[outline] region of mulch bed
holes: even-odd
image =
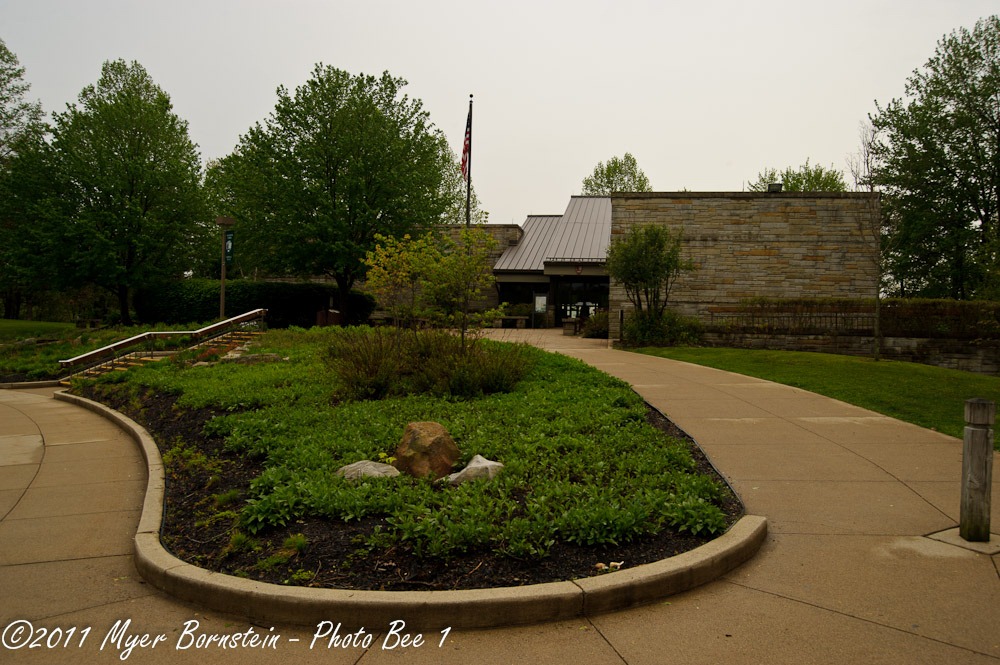
[[[120,396],[113,385],[87,387],[79,393],[121,411],[144,426],[156,440],[162,454],[179,440],[200,451],[209,459],[220,462],[208,471],[197,470],[167,476],[165,517],[160,540],[178,558],[207,569],[271,583],[333,588],[376,590],[448,590],[516,586],[574,579],[599,574],[597,563],[621,562],[627,568],[664,559],[694,548],[712,539],[665,530],[658,535],[617,546],[588,547],[557,543],[544,560],[519,560],[488,552],[471,553],[446,560],[419,559],[402,547],[370,552],[359,550],[359,544],[385,520],[372,518],[346,523],[310,518],[253,536],[259,547],[251,551],[232,551],[229,547],[233,516],[245,498],[250,482],[263,471],[260,462],[224,450],[222,438],[205,436],[203,425],[215,415],[211,410],[183,410],[175,407],[176,396],[148,392],[139,402]],[[648,421],[673,436],[691,441],[687,435],[655,410],[649,409]],[[733,496],[722,506],[731,525],[744,513],[741,503]],[[294,534],[303,534],[308,542],[303,552],[283,548],[286,540]],[[701,472],[718,475],[697,446],[691,444]],[[237,499],[227,506],[217,506],[215,497],[228,492]]]

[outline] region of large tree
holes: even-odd
[[[254,257],[255,267],[273,273],[307,276],[327,275],[336,279],[344,308],[349,290],[364,273],[363,257],[374,247],[376,234],[398,237],[415,233],[443,220],[456,195],[447,171],[458,168],[441,132],[432,126],[420,102],[402,94],[406,82],[385,72],[379,77],[351,74],[329,66],[317,65],[309,81],[292,92],[279,87],[277,105],[267,120],[252,127],[242,138],[234,153],[221,161],[212,177],[229,214],[237,219],[242,251]]]
[[[651,191],[650,183],[643,171],[639,168],[634,156],[626,152],[622,158],[615,156],[605,162],[599,162],[591,175],[584,178],[582,188],[582,195],[607,196],[614,192],[647,192]]]
[[[962,27],[939,40],[934,55],[906,81],[905,97],[879,106],[870,119],[881,140],[875,144],[878,180],[885,194],[886,212],[896,220],[890,264],[898,294],[974,298],[998,267],[998,202],[1000,190],[1000,18],[993,16],[979,20],[971,31]]]
[[[847,192],[847,185],[844,180],[843,173],[832,168],[825,168],[820,165],[810,165],[808,159],[800,168],[787,167],[782,171],[772,168],[767,168],[759,172],[756,180],[747,184],[747,189],[752,192],[764,192],[768,190],[768,184],[781,183],[784,191],[795,192]]]
[[[60,188],[51,148],[39,135],[25,135],[14,144],[15,149],[0,176],[0,286],[4,307],[3,318],[21,318],[23,304],[31,305],[41,294],[58,289],[61,262],[57,250],[61,241],[59,230],[69,210]]]
[[[42,113],[40,102],[27,100],[26,95],[31,86],[24,79],[24,69],[20,64],[15,54],[9,50],[4,41],[0,38],[0,168],[2,168],[14,154],[17,142],[23,139],[26,133],[36,132],[41,127]]]
[[[65,196],[72,208],[63,230],[62,250],[69,276],[107,288],[117,296],[122,322],[131,323],[130,298],[133,290],[161,276],[178,275],[189,266],[190,242],[206,212],[200,186],[201,170],[199,155],[188,134],[188,124],[174,113],[169,97],[138,62],[106,61],[98,82],[83,89],[75,105],[69,105],[64,113],[55,114],[53,144]]]
[[[24,297],[44,287],[42,276],[46,262],[41,262],[36,238],[40,227],[35,213],[35,202],[43,189],[51,182],[50,174],[44,173],[45,161],[42,157],[44,149],[41,103],[28,101],[26,97],[30,87],[24,80],[24,69],[13,52],[0,39],[0,296],[3,300],[5,318],[18,318]]]

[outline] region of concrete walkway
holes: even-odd
[[[132,566],[131,545],[145,484],[144,467],[132,441],[97,415],[50,399],[51,391],[0,391],[0,597],[1,663],[120,662],[130,636],[149,636],[128,653],[129,663],[384,663],[665,663],[1000,663],[1000,554],[984,554],[924,537],[957,526],[960,443],[956,440],[799,390],[710,369],[607,349],[606,343],[564,337],[557,331],[496,331],[500,336],[529,342],[575,356],[625,380],[696,438],[744,499],[748,512],[767,516],[770,536],[757,557],[717,582],[647,607],[597,617],[509,629],[424,634],[422,646],[404,647],[388,626],[372,626],[344,649],[319,639],[310,651],[313,629],[255,625],[181,603],[143,584]],[[238,648],[196,647],[210,634],[237,635]],[[1000,473],[994,473],[993,531],[1000,525]],[[12,650],[33,629],[41,647]],[[265,643],[253,647],[250,629]]]

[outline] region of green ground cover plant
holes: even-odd
[[[382,520],[374,532],[357,543],[357,556],[363,558],[373,551],[402,547],[419,557],[443,558],[485,550],[516,558],[545,558],[556,541],[586,545],[625,543],[666,529],[695,534],[717,534],[728,526],[720,504],[730,490],[713,478],[698,473],[688,443],[668,437],[646,422],[646,405],[626,384],[573,359],[523,346],[515,350],[528,370],[512,390],[459,398],[452,394],[389,394],[380,399],[358,399],[340,383],[327,361],[344,330],[320,329],[271,331],[260,339],[259,350],[288,360],[253,365],[224,364],[193,368],[174,362],[157,363],[102,380],[177,396],[176,409],[211,409],[218,414],[205,425],[208,434],[224,437],[224,449],[261,461],[263,470],[251,484],[228,541],[233,549],[252,547],[253,539],[269,529],[316,517],[343,523],[375,516]],[[377,460],[392,456],[408,421],[440,421],[454,437],[462,453],[461,466],[477,454],[506,464],[497,480],[450,487],[408,477],[351,482],[334,475],[339,467],[364,459]],[[181,448],[177,458],[189,461],[192,457]],[[477,341],[510,352],[508,346]],[[212,500],[234,511],[232,502]],[[377,335],[369,330],[347,334]]]
[[[789,385],[830,397],[959,438],[963,437],[965,400],[978,397],[1000,402],[1000,377],[953,370],[914,363],[881,360],[877,362],[867,358],[805,352],[710,348],[673,347],[669,348],[642,348],[638,352],[704,365]]]

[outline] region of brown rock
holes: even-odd
[[[401,472],[420,478],[429,476],[433,481],[450,474],[454,463],[459,459],[460,453],[453,439],[443,426],[434,422],[414,422],[407,425],[400,443],[395,453],[395,460],[392,464]]]

